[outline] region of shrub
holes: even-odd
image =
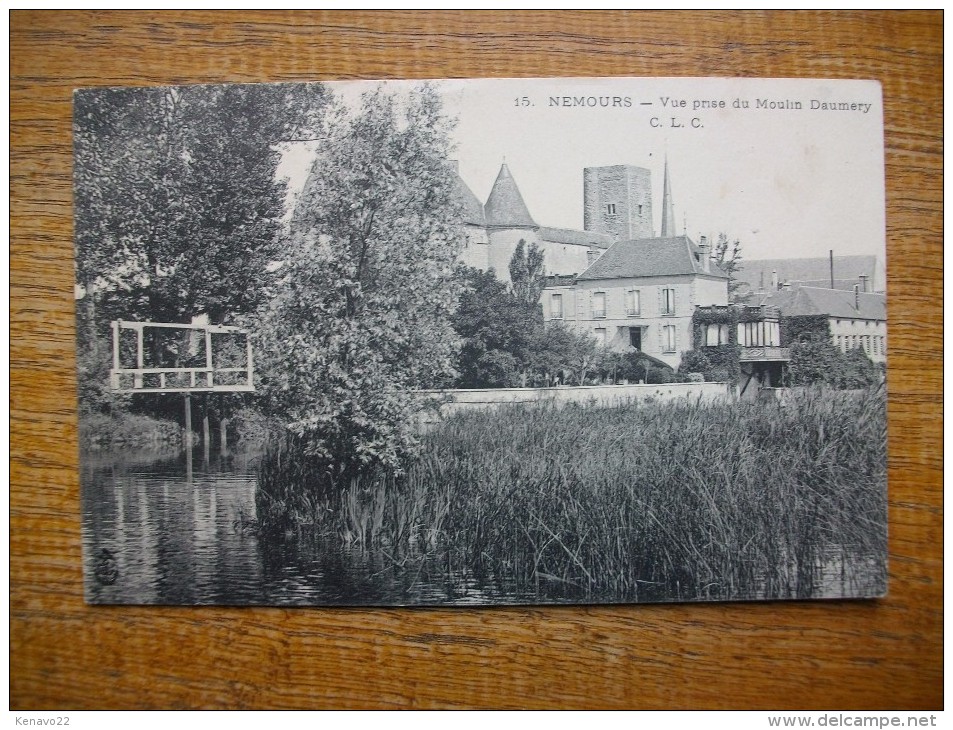
[[[153,418],[145,415],[117,412],[112,414],[96,413],[80,413],[79,422],[80,448],[91,450],[121,447],[129,447],[133,448],[167,446],[171,445],[178,446],[183,442],[183,429],[175,422]]]

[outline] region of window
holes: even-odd
[[[885,338],[884,336],[880,336],[880,347],[881,353],[882,355],[886,355],[886,347]]]
[[[662,328],[663,342],[663,352],[676,352],[676,327],[673,325],[667,325]]]
[[[604,347],[607,343],[607,332],[606,328],[596,328],[595,333],[597,344]]]
[[[842,336],[841,335],[837,335],[835,339],[835,343],[837,348],[841,350],[843,350],[842,340]]]
[[[563,311],[562,294],[551,294],[551,319],[563,319]]]
[[[642,216],[643,206],[641,205],[642,204],[638,205],[638,215]]]
[[[753,322],[743,322],[738,324],[738,343],[744,347],[778,346],[780,342],[780,336],[779,323],[774,321],[757,321]]]
[[[729,344],[729,324],[708,324],[706,328],[705,342],[705,346],[711,347]]]
[[[642,331],[641,327],[629,327],[629,344],[636,350],[642,350]]]
[[[593,294],[592,305],[592,312],[593,318],[606,318],[606,294],[603,292],[597,292]]]
[[[615,215],[616,213],[616,205],[614,204],[607,204],[606,209],[607,207],[607,213],[610,215]]]
[[[664,315],[675,315],[675,290],[671,288],[666,288],[661,290],[661,313]]]
[[[640,291],[635,289],[626,291],[626,298],[625,302],[626,306],[626,312],[628,316],[640,316],[641,312],[640,307]]]
[[[756,326],[763,323],[751,322],[743,322],[738,324],[738,343],[744,347],[754,347],[761,346],[762,342],[760,328]]]

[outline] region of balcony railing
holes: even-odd
[[[774,346],[758,346],[756,347],[741,347],[740,362],[788,361],[790,360],[790,348]]]

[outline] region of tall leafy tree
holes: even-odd
[[[267,264],[276,256],[282,235],[286,183],[275,176],[283,146],[290,140],[313,136],[321,121],[328,92],[321,85],[222,85],[184,87],[81,90],[74,99],[75,192],[77,265],[77,283],[84,297],[79,313],[86,321],[80,337],[91,337],[97,324],[112,318],[188,322],[193,315],[207,314],[214,323],[254,310],[264,296]]]
[[[449,383],[459,342],[449,322],[458,301],[452,273],[462,240],[462,214],[456,199],[450,157],[449,124],[434,89],[424,85],[401,98],[379,89],[364,96],[358,112],[339,105],[328,119],[309,178],[299,199],[279,290],[263,315],[259,348],[269,410],[298,435],[307,455],[320,459],[338,482],[351,473],[377,465],[395,468],[416,442],[412,417],[420,402],[411,390]]]
[[[82,405],[91,410],[108,411],[130,407],[129,399],[117,400],[108,390],[109,345],[105,342],[112,319],[189,323],[193,316],[204,314],[215,324],[253,313],[269,292],[269,263],[279,256],[285,234],[286,181],[276,175],[284,148],[295,141],[317,135],[329,94],[321,84],[237,85],[81,90],[74,97],[74,186],[77,304],[79,377]],[[181,364],[188,344],[182,338],[148,343],[150,363]],[[155,413],[175,406],[171,400],[141,397],[137,404]],[[223,419],[231,405],[224,397],[216,405]]]
[[[459,377],[457,385],[464,388],[513,387],[525,385],[529,372],[535,369],[536,359],[540,356],[539,345],[543,338],[543,321],[538,305],[520,300],[493,272],[468,268],[460,272],[461,297],[458,309],[452,323],[463,342],[458,365]]]
[[[519,301],[532,305],[539,304],[540,296],[545,285],[544,260],[544,253],[534,242],[527,247],[525,239],[520,239],[509,264],[509,270],[513,293]]]

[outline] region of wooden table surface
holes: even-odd
[[[942,704],[942,12],[308,12],[12,12],[11,16],[11,287],[10,702],[14,709],[144,708],[519,707],[681,708],[941,708]],[[93,607],[83,604],[75,395],[71,199],[71,91],[74,87],[210,82],[495,76],[594,76],[602,75],[869,78],[882,80],[885,103],[890,351],[889,388],[890,593],[883,601],[428,610]]]

